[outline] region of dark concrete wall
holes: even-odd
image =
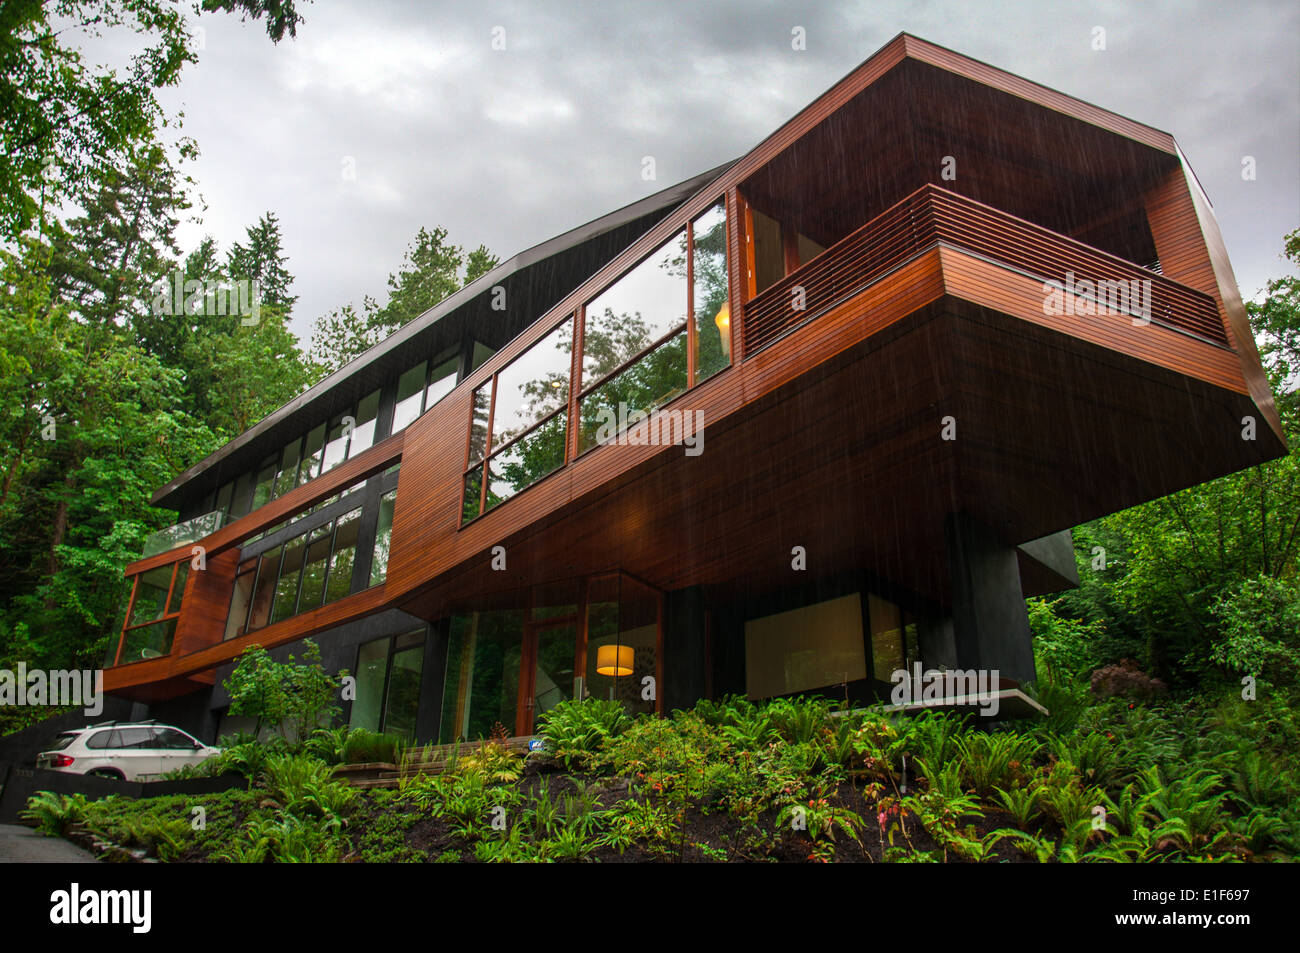
[[[945,529],[952,582],[952,616],[958,669],[998,670],[1000,676],[1031,683],[1036,677],[1032,640],[1025,601],[1021,587],[1016,547],[1003,542],[989,529],[960,512],[947,519]]]
[[[706,633],[706,609],[703,591],[697,586],[665,594],[663,685],[658,687],[663,696],[663,707],[666,712],[678,708],[688,708],[705,695],[706,679],[705,637]]]

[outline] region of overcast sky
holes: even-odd
[[[305,6],[297,37],[273,46],[260,24],[227,14],[201,17],[203,50],[163,103],[185,113],[185,132],[198,140],[202,158],[189,166],[205,203],[202,222],[181,232],[187,250],[208,232],[225,248],[267,209],[278,214],[299,300],[293,327],[305,342],[316,315],[368,293],[384,300],[385,281],[420,226],[448,228],[451,240],[469,248],[483,242],[502,258],[652,192],[742,154],[902,30],[1174,134],[1213,202],[1244,297],[1281,271],[1281,236],[1300,225],[1300,4],[1293,2],[1001,2],[721,3],[691,2],[514,3],[354,2],[320,0]],[[641,159],[655,156],[658,181],[642,181]],[[1242,156],[1255,156],[1257,179],[1242,181]],[[806,51],[791,49],[793,27],[806,30]],[[1092,50],[1094,26],[1105,29],[1106,50]],[[505,50],[492,49],[495,27],[504,28]]]

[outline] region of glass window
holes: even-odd
[[[798,258],[801,267],[826,250],[825,247],[808,238],[801,233],[797,235]]]
[[[331,421],[324,453],[321,474],[327,473],[340,464],[347,458],[347,449],[349,434],[345,422],[345,417],[352,416],[350,412],[338,415]]]
[[[682,331],[583,397],[580,404],[580,453],[615,437],[625,427],[636,422],[685,391],[687,385],[686,334]]]
[[[424,652],[423,635],[422,631],[417,638],[399,637],[395,642],[388,678],[388,688],[383,717],[383,730],[411,739],[415,734],[421,683],[422,667]]]
[[[487,427],[491,398],[491,383],[490,380],[475,390],[473,397],[471,430],[469,444],[469,463],[475,463],[480,461],[484,458],[486,451]]]
[[[250,609],[248,631],[259,629],[267,625],[269,620],[277,582],[281,552],[278,546],[261,555],[258,561],[257,579],[254,586],[252,605]]]
[[[399,379],[391,433],[396,433],[402,430],[421,415],[426,379],[427,362],[422,362],[403,373]]]
[[[326,425],[322,423],[308,433],[305,438],[302,462],[299,473],[298,482],[300,486],[319,476],[323,451]]]
[[[686,319],[686,238],[684,230],[587,304],[584,333],[582,370],[584,386],[596,382],[677,327],[684,326]]]
[[[126,630],[120,663],[125,664],[130,662],[161,657],[169,653],[177,622],[176,618]]]
[[[429,382],[426,392],[424,406],[426,410],[431,407],[453,390],[456,385],[460,361],[460,356],[454,348],[443,357],[435,359],[429,377]]]
[[[389,637],[362,644],[358,650],[356,685],[356,695],[351,707],[349,722],[352,727],[375,731],[379,731],[390,642]]]
[[[297,475],[301,454],[303,440],[299,438],[286,446],[282,451],[274,485],[274,494],[278,497],[288,492],[297,486]]]
[[[87,748],[96,750],[109,748],[114,732],[110,730],[96,732],[87,740],[86,745]],[[63,736],[60,740],[66,739],[62,745],[55,745],[51,750],[57,750],[61,747],[65,747],[77,735],[73,734],[71,735]]]
[[[480,515],[483,467],[481,464],[465,474],[464,481],[464,491],[462,517],[462,522],[467,522],[476,518]]]
[[[119,743],[116,747],[125,748],[148,748],[153,746],[153,731],[145,726],[118,729]]]
[[[750,699],[766,698],[861,680],[867,676],[860,594],[854,594],[747,621],[745,627],[746,689]]]
[[[171,595],[170,603],[167,610],[168,614],[179,613],[190,566],[189,561],[182,561],[176,564],[176,573]]]
[[[323,534],[308,545],[303,570],[298,612],[304,612],[321,606],[324,596],[326,576],[331,544],[331,525],[320,528]]]
[[[493,449],[502,446],[550,414],[565,407],[568,403],[572,338],[572,319],[568,319],[497,374],[493,413],[492,440]]]
[[[360,400],[355,416],[355,423],[348,450],[348,458],[356,456],[374,444],[376,421],[381,392],[377,389]]]
[[[262,463],[257,472],[252,509],[256,510],[271,500],[278,467],[278,461],[279,454],[273,454]]]
[[[695,362],[696,382],[705,380],[729,364],[730,322],[728,302],[728,280],[726,256],[727,233],[725,204],[721,202],[693,221],[693,303],[696,347]]]
[[[349,594],[352,586],[352,580],[361,509],[357,508],[342,515],[335,522],[334,541],[326,585],[325,603],[332,602]]]
[[[151,621],[164,615],[170,586],[174,569],[174,565],[165,565],[149,570],[138,577],[135,599],[129,624],[133,626]]]
[[[562,466],[565,458],[565,441],[567,434],[567,415],[558,413],[490,459],[488,466],[489,478],[487,501],[488,509],[509,498]]]
[[[241,567],[235,579],[234,588],[224,634],[226,640],[243,633],[248,616],[248,611],[252,596],[256,562],[250,560]]]
[[[385,581],[391,538],[391,533],[396,493],[396,489],[381,496],[376,536],[370,572],[370,586],[377,585]]]
[[[657,678],[658,618],[658,597],[654,591],[626,577],[615,576],[592,581],[588,590],[587,621],[586,684],[584,696],[621,701],[630,713],[649,712],[655,709],[655,701],[642,698],[646,678]]]
[[[440,724],[440,742],[447,743],[460,739],[476,740],[488,737],[498,722],[513,735],[517,721],[519,683],[523,638],[523,613],[519,611],[495,611],[452,616],[443,695],[443,709]]]
[[[231,503],[230,516],[235,519],[241,518],[250,512],[250,506],[253,481],[253,474],[245,473],[238,477],[235,483]]]
[[[476,340],[473,345],[471,365],[471,372],[477,369],[496,352],[496,348],[490,346]]]
[[[876,680],[889,683],[894,672],[905,668],[904,641],[900,609],[898,605],[870,594],[868,602],[871,630],[871,642],[873,658],[873,669]]]
[[[285,543],[284,556],[276,586],[271,622],[278,622],[295,614],[302,564],[306,546],[306,536],[299,536]]]
[[[215,509],[223,513],[229,513],[230,509],[233,486],[231,482],[226,482],[219,490],[216,497]]]
[[[191,737],[174,728],[154,728],[154,747],[166,749],[181,750],[193,750],[195,742]]]

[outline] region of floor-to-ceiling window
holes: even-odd
[[[352,727],[395,734],[410,740],[415,738],[425,646],[425,630],[421,628],[400,635],[373,640],[359,646],[356,670],[356,697],[352,700],[349,722]]]

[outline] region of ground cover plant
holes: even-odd
[[[250,789],[136,800],[114,797],[99,801],[45,794],[32,799],[27,817],[45,833],[90,843],[109,859],[228,862],[711,862],[1237,862],[1293,860],[1300,856],[1300,780],[1290,754],[1298,739],[1289,706],[1225,695],[1209,708],[1171,698],[1144,703],[1115,698],[1096,702],[1080,687],[1047,689],[1053,718],[989,728],[947,712],[902,718],[813,698],[754,703],[738,698],[700,702],[690,710],[632,718],[605,701],[563,702],[542,718],[543,750],[523,755],[494,742],[451,758],[442,773],[412,773],[393,788],[356,789],[335,772],[353,734],[345,728],[321,729],[294,746],[280,738],[231,744],[207,771],[245,773]]]

